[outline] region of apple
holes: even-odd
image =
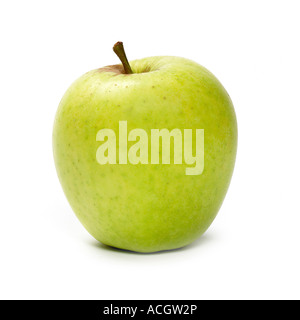
[[[188,245],[204,233],[217,215],[228,189],[234,168],[237,146],[237,125],[235,111],[231,100],[225,89],[213,74],[199,64],[184,58],[169,56],[156,56],[128,62],[122,42],[117,42],[113,48],[123,64],[103,67],[86,73],[73,83],[62,98],[56,114],[53,132],[53,153],[58,176],[67,199],[81,223],[94,238],[106,245],[137,252],[153,252],[178,248]]]

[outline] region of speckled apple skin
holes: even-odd
[[[130,62],[134,74],[128,75],[94,70],[85,74],[73,83],[61,100],[55,119],[53,134],[53,150],[58,176],[67,199],[81,223],[94,238],[107,245],[138,252],[153,252],[178,248],[188,245],[205,232],[216,216],[226,194],[232,175],[235,161],[237,145],[237,122],[231,99],[219,81],[206,69],[193,61],[176,57],[151,57]],[[150,135],[151,129],[204,129],[205,139],[205,160],[203,174],[193,176],[185,174],[186,164],[178,165],[127,164],[101,165],[96,161],[96,152],[101,143],[96,140],[96,134],[100,129],[111,128],[117,133],[120,120],[128,120],[128,132],[135,128],[143,128]],[[128,148],[134,142],[128,142]]]

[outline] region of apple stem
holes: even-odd
[[[123,42],[117,42],[113,47],[113,51],[114,51],[121,61],[124,68],[125,74],[133,74],[133,72],[131,68],[127,58],[125,52],[123,44]]]

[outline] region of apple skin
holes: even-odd
[[[58,176],[68,201],[81,223],[94,238],[106,245],[138,252],[153,252],[178,248],[188,245],[205,232],[217,215],[228,189],[234,168],[237,146],[237,125],[235,112],[229,95],[213,74],[195,62],[183,58],[166,56],[164,57],[152,57],[129,62],[134,74],[118,74],[102,68],[88,72],[73,83],[62,98],[55,119],[53,134],[53,144],[54,158]],[[101,142],[96,142],[96,134],[100,129],[109,128],[117,133],[120,120],[128,120],[128,131],[137,128],[141,128],[147,131],[149,137],[151,129],[173,128],[188,129],[205,129],[205,159],[203,174],[193,176],[185,175],[186,164],[178,165],[111,164],[101,165],[96,161],[96,152]]]

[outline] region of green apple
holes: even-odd
[[[55,119],[53,134],[53,150],[58,176],[67,199],[81,223],[94,238],[106,245],[138,252],[153,252],[178,248],[188,245],[205,232],[217,215],[226,194],[233,172],[237,146],[237,125],[235,112],[230,97],[215,76],[199,64],[184,58],[165,56],[156,56],[128,62],[122,43],[118,42],[113,48],[123,63],[90,71],[74,82],[62,98]]]

